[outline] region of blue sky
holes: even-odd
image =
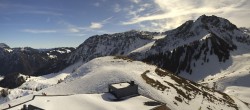
[[[249,11],[250,4],[249,0],[220,0],[216,1],[206,0],[149,0],[0,0],[0,41],[12,47],[25,47],[27,46],[35,48],[69,47],[75,47],[79,45],[90,36],[98,34],[121,32],[131,30],[131,29],[153,31],[163,31],[175,28],[187,20],[196,19],[203,14],[220,16],[228,19],[238,26],[250,27],[249,16],[250,9]]]

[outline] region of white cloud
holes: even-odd
[[[80,30],[76,28],[69,28],[69,32],[76,33],[80,32]]]
[[[101,3],[97,2],[93,4],[95,5],[93,6],[99,7],[101,5],[99,4]]]
[[[40,30],[36,29],[38,30],[34,29],[25,29],[21,31],[24,32],[37,34],[44,33],[56,33],[58,31],[54,30]]]
[[[100,23],[96,22],[92,22],[90,26],[91,29],[99,29],[103,27],[104,26]]]
[[[114,17],[112,16],[108,18],[107,18],[102,21],[102,25],[103,24],[109,23],[109,19],[110,20]]]
[[[37,10],[33,10],[31,11],[21,11],[18,13],[25,14],[33,14],[46,15],[60,16],[61,16],[64,14],[56,12],[50,11],[41,11]]]
[[[121,11],[121,8],[119,4],[115,4],[114,8],[114,12],[116,12],[116,13]]]
[[[209,0],[159,0],[155,0],[150,4],[154,4],[154,9],[146,7],[142,8],[142,6],[138,7],[137,8],[137,9],[130,10],[130,13],[134,12],[134,14],[131,19],[125,22],[123,22],[123,25],[140,24],[146,23],[148,26],[145,27],[157,27],[160,29],[165,30],[175,28],[183,23],[188,20],[197,18],[201,15],[203,14],[212,15],[216,15],[222,17],[224,17],[230,20],[237,25],[250,25],[250,21],[245,19],[250,17],[249,11],[250,13],[250,1],[248,0],[215,0],[217,1]],[[139,9],[144,10],[157,10],[156,12],[150,13],[142,13],[138,12],[136,13]],[[142,3],[140,2],[136,2],[135,0],[135,3]],[[152,23],[147,23],[149,22],[154,22]]]
[[[132,2],[137,4],[142,1],[140,0],[129,0]]]
[[[81,29],[79,28],[82,28],[70,23],[63,20],[59,21],[58,20],[58,24],[60,24],[66,26],[67,30],[66,28],[66,31],[72,33],[77,33],[81,32]],[[64,29],[64,31],[65,31],[65,30]]]
[[[109,20],[110,20],[114,17],[110,17],[106,19],[105,19],[100,22],[91,22],[91,25],[88,27],[91,29],[100,29],[104,26],[103,25],[109,22]]]
[[[81,36],[85,35],[81,33],[92,32],[103,33],[107,32],[108,33],[110,32],[103,30],[100,29],[104,26],[104,24],[110,23],[108,22],[114,17],[111,17],[107,18],[99,22],[92,22],[91,21],[90,26],[78,26],[68,22],[64,20],[57,21],[59,22],[57,23],[66,27],[67,28],[59,31],[62,32],[66,32],[68,34],[76,36]]]

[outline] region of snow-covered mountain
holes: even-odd
[[[148,57],[144,61],[150,62],[175,73],[186,77],[196,81],[200,80],[206,76],[210,74],[214,74],[221,70],[221,69],[226,68],[231,65],[222,65],[226,63],[224,62],[230,61],[231,52],[237,50],[237,47],[243,44],[249,44],[249,35],[247,35],[240,30],[234,25],[225,19],[214,16],[206,16],[204,15],[200,17],[195,21],[189,21],[185,23],[176,29],[169,31],[165,32],[167,36],[163,39],[157,41],[148,53],[149,53]],[[195,77],[193,75],[188,77],[188,74],[196,74]],[[204,75],[198,75],[202,73]],[[203,71],[205,71],[205,75]]]
[[[158,35],[161,33],[152,32],[140,31],[132,30],[130,31],[121,33],[109,34],[99,35],[93,36],[89,38],[77,48],[70,56],[68,60],[68,63],[72,64],[78,61],[79,60],[83,60],[81,61],[86,62],[92,59],[103,56],[116,55],[125,55],[125,56],[129,54],[134,50],[139,48],[153,41],[153,36]]]
[[[236,51],[241,45],[250,44],[250,37],[244,32],[226,19],[215,16],[209,16],[203,15],[194,21],[190,20],[185,23],[179,27],[173,30],[167,31],[163,33],[157,33],[138,31],[131,31],[122,33],[112,34],[111,35],[107,34],[99,36],[95,36],[91,37],[78,47],[75,52],[72,53],[68,59],[68,64],[73,64],[79,60],[83,61],[83,63],[95,58],[103,56],[116,55],[120,55],[127,56],[133,59],[147,62],[153,64],[189,79],[194,81],[198,81],[204,78],[209,75],[212,75],[217,73],[221,70],[228,68],[230,64],[226,62],[231,62],[231,52]]]
[[[212,89],[207,88],[193,82],[174,75],[155,66],[147,64],[142,62],[136,61],[123,57],[101,57],[93,60],[80,66],[75,72],[70,74],[64,79],[63,83],[58,84],[42,90],[33,94],[38,94],[45,93],[49,95],[81,94],[92,94],[103,93],[108,91],[108,85],[114,83],[130,81],[135,81],[135,83],[139,85],[139,93],[143,95],[165,103],[170,108],[173,110],[189,110],[210,109],[219,110],[223,109],[228,110],[248,110],[248,106],[236,98],[227,95],[221,92],[215,91]],[[20,103],[24,102],[32,98],[32,95],[30,95],[25,97],[16,99],[9,102],[1,105],[2,108],[8,107],[8,104],[14,105]]]

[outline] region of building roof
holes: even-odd
[[[131,85],[129,84],[131,83],[116,83],[118,84],[114,84],[110,85],[118,89],[125,88]]]

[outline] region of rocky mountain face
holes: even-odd
[[[240,28],[239,28],[242,32],[247,34],[250,35],[250,28],[242,27]]]
[[[150,54],[147,58],[143,59],[143,61],[160,66],[177,74],[178,74],[182,71],[186,71],[187,73],[192,74],[192,68],[196,65],[202,65],[210,61],[210,56],[213,55],[217,56],[219,62],[224,62],[229,59],[230,55],[230,52],[238,48],[234,45],[231,45],[227,43],[219,37],[214,34],[211,34],[206,40],[202,41],[195,41],[190,44],[186,44],[182,46],[180,46],[176,48],[171,51],[162,52],[155,54]],[[202,60],[200,64],[196,61],[200,61],[198,60]]]
[[[12,74],[13,73],[21,73],[27,75],[41,75],[48,74],[54,72],[56,72],[66,67],[65,60],[68,55],[72,51],[74,51],[74,48],[59,48],[40,50],[27,47],[21,48],[11,48],[5,44],[1,44],[0,49],[0,75]]]
[[[0,48],[11,48],[9,46],[3,43],[0,43]]]
[[[80,59],[84,62],[86,62],[95,58],[103,56],[118,55],[122,55],[126,56],[130,54],[132,51],[149,43],[153,41],[153,39],[152,39],[154,35],[158,35],[160,33],[155,32],[151,32],[137,31],[133,30],[131,31],[126,32],[122,33],[110,34],[99,35],[93,36],[89,38],[83,43],[72,53],[67,61],[70,64],[72,64],[80,60]]]
[[[26,80],[26,77],[25,76],[20,74],[21,73],[9,73],[11,74],[6,74],[3,80],[0,80],[0,87],[12,89],[22,85]]]
[[[192,74],[194,69],[200,68],[200,65],[204,65],[212,61],[220,64],[225,62],[230,59],[230,52],[237,50],[238,43],[241,43],[249,45],[250,43],[249,36],[236,26],[226,19],[214,16],[209,16],[203,15],[194,21],[190,20],[185,23],[179,27],[173,30],[167,31],[163,33],[157,33],[137,31],[131,31],[123,33],[111,34],[112,35],[107,34],[99,36],[93,36],[88,39],[76,49],[76,51],[71,54],[68,60],[67,60],[69,64],[73,64],[81,59],[84,62],[88,61],[94,58],[102,56],[119,55],[127,56],[131,58],[137,60],[141,60],[153,64],[177,74],[183,73]],[[156,36],[164,36],[161,38],[155,39]],[[139,49],[143,49],[144,47],[144,51],[136,51]]]

